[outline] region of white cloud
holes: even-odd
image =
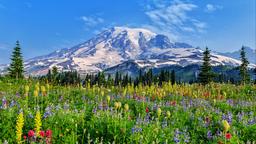
[[[223,7],[224,6],[210,4],[207,4],[205,8],[205,11],[211,13],[209,12],[213,12],[219,9],[222,9]]]
[[[104,19],[99,17],[91,17],[87,16],[83,16],[82,15],[81,20],[83,20],[83,22],[84,22],[86,26],[91,27],[93,27],[104,22]]]
[[[158,30],[156,31],[160,33],[167,34],[170,38],[171,40],[175,41],[181,37],[183,33],[199,33],[203,32],[206,27],[206,23],[200,21],[194,18],[190,15],[190,11],[191,12],[197,8],[198,8],[198,6],[194,4],[185,2],[178,0],[174,0],[173,2],[165,1],[154,0],[154,3],[146,8],[145,14],[148,16],[151,21],[151,24],[147,24],[145,28],[149,28],[152,30]]]

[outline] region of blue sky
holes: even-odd
[[[20,40],[22,47],[23,54],[26,59],[49,53],[55,50],[72,46],[85,41],[96,34],[105,29],[115,26],[119,26],[140,27],[147,28],[155,32],[168,35],[172,41],[177,41],[186,42],[195,46],[199,46],[203,48],[206,46],[213,50],[224,52],[237,50],[243,45],[249,46],[256,49],[256,19],[256,0],[160,0],[89,0],[29,0],[0,0],[0,63],[8,63],[10,55],[16,40]]]

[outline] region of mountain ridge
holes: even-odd
[[[167,36],[154,33],[146,29],[140,28],[114,27],[104,31],[84,42],[70,48],[67,48],[55,51],[47,55],[39,56],[25,61],[25,69],[28,75],[45,75],[51,67],[57,66],[59,70],[66,71],[75,70],[82,74],[89,73],[95,73],[115,66],[126,62],[127,61],[133,61],[141,67],[149,66],[150,67],[162,67],[170,65],[175,65],[186,66],[192,64],[196,64],[200,65],[202,62],[203,50],[199,48],[195,48],[187,43],[179,42],[172,42]],[[213,66],[218,65],[225,65],[238,66],[241,61],[216,53],[211,53],[212,59],[211,63]]]

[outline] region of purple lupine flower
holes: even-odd
[[[158,108],[157,104],[155,102],[152,109],[155,110],[159,109]]]
[[[2,100],[2,109],[7,109],[7,101],[5,97],[3,97]]]
[[[227,102],[230,106],[233,106],[234,103],[232,99],[228,99]]]
[[[174,142],[178,144],[180,142],[179,138],[180,132],[177,128],[175,131],[174,138]]]
[[[187,129],[185,129],[184,132],[184,141],[185,143],[189,143],[190,141],[190,137],[188,132],[187,134]]]
[[[132,130],[132,134],[142,132],[142,128],[138,127],[133,127]]]
[[[43,119],[47,118],[48,117],[53,115],[52,108],[51,106],[47,106],[45,109],[45,113],[43,115]]]
[[[103,105],[101,101],[99,105],[98,104],[98,109],[101,110],[103,110]]]
[[[93,113],[96,114],[97,110],[96,106],[93,110]]]
[[[181,141],[177,138],[179,137],[174,137],[174,142],[177,144]]]
[[[20,98],[20,93],[17,92],[16,95],[17,98]]]
[[[232,122],[232,117],[233,117],[231,112],[228,112],[228,114],[226,118],[229,124],[233,123]]]
[[[183,133],[179,131],[179,129],[175,129],[174,138],[173,139],[175,143],[179,143],[181,141],[179,140],[180,134]]]
[[[144,123],[149,124],[150,122],[150,115],[151,114],[147,113],[144,119]]]
[[[222,116],[222,120],[226,120],[226,116],[223,112]]]
[[[207,138],[210,139],[212,139],[213,138],[212,133],[209,129],[207,133]]]
[[[16,105],[16,103],[13,99],[10,104],[10,107],[12,107]]]
[[[222,134],[220,130],[218,129],[216,132],[217,137],[218,136],[222,136],[220,135]]]
[[[252,125],[255,124],[255,120],[256,119],[252,118],[248,120],[248,125]]]
[[[243,118],[244,113],[243,112],[239,112],[237,115],[237,118],[239,122],[241,122]]]

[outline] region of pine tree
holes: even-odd
[[[214,76],[213,71],[212,73],[212,68],[210,62],[210,51],[207,46],[206,49],[203,53],[204,57],[203,55],[203,63],[200,70],[199,77],[199,82],[203,84],[204,85],[205,85],[211,82]]]
[[[119,72],[117,71],[116,70],[114,82],[115,86],[119,85]]]
[[[23,59],[20,46],[19,41],[16,42],[16,47],[15,47],[13,52],[12,55],[10,67],[8,68],[9,74],[10,77],[18,79],[21,78],[25,77],[24,76],[23,74],[24,72]]]
[[[241,84],[244,84],[249,82],[250,80],[250,76],[247,68],[249,64],[249,62],[246,57],[246,54],[244,46],[241,48],[240,56],[241,60],[241,62],[242,62],[239,68],[240,72]]]
[[[254,70],[255,79],[254,80],[254,84],[256,84],[256,67]]]
[[[171,84],[174,85],[176,80],[175,79],[175,71],[173,69],[171,72]]]
[[[56,77],[58,73],[58,68],[55,66],[53,66],[52,71],[53,76]]]

